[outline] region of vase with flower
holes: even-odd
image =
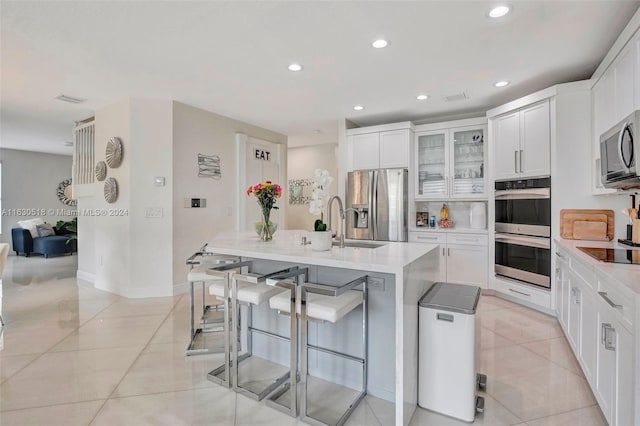
[[[314,173],[314,178],[312,181],[312,191],[310,203],[309,212],[314,215],[320,215],[320,218],[315,220],[313,232],[310,234],[311,246],[312,250],[317,251],[323,251],[331,249],[332,239],[332,231],[327,229],[327,225],[324,221],[324,210],[327,203],[329,187],[333,180],[327,170],[316,169]]]
[[[272,209],[278,209],[276,203],[277,199],[281,197],[282,193],[282,189],[279,184],[275,184],[270,181],[266,181],[249,187],[246,191],[247,196],[251,196],[252,193],[257,200],[261,210],[261,220],[256,223],[256,230],[261,241],[270,241],[273,239],[273,235],[277,229],[277,224],[271,221],[270,218]]]

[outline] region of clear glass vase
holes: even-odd
[[[270,220],[271,213],[271,209],[262,209],[261,220],[255,223],[255,228],[260,240],[263,241],[271,241],[273,238],[273,236],[277,229],[277,223]]]

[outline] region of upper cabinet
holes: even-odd
[[[640,32],[626,46],[602,75],[592,89],[593,133],[592,137],[593,143],[592,154],[593,186],[592,190],[594,194],[602,194],[615,193],[615,190],[603,188],[600,177],[600,136],[629,115],[636,109],[640,109]]]
[[[415,198],[420,200],[431,199],[481,199],[486,198],[486,139],[487,129],[485,123],[467,126],[446,128],[435,130],[416,130],[414,160]]]
[[[348,131],[347,141],[348,151],[347,171],[386,168],[409,168],[410,148],[412,132],[410,123],[400,123],[399,125],[379,126],[354,129]],[[404,128],[393,128],[389,130],[383,130],[389,127],[406,127]]]
[[[550,124],[549,101],[548,99],[523,108],[497,117],[493,120],[494,136],[495,180],[550,175]]]

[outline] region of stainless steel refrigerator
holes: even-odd
[[[352,239],[388,241],[408,241],[408,169],[380,169],[349,172],[347,184],[346,237]]]

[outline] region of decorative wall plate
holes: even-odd
[[[64,179],[58,186],[56,192],[57,196],[62,203],[69,206],[77,206],[77,200],[72,199],[72,179]]]
[[[107,174],[107,166],[104,161],[101,161],[96,164],[95,169],[95,176],[98,181],[102,181],[106,178]]]
[[[123,147],[121,139],[118,137],[112,137],[108,142],[106,148],[106,152],[105,156],[107,165],[112,168],[116,168],[119,167],[122,161],[123,153]]]
[[[117,182],[114,178],[110,177],[105,180],[104,187],[104,196],[105,200],[109,203],[113,203],[117,200],[118,196],[118,186]]]

